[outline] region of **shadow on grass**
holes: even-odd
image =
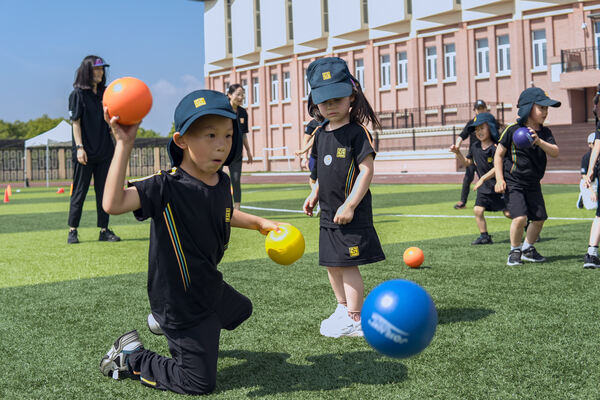
[[[336,390],[358,384],[378,385],[399,383],[407,378],[407,367],[401,363],[383,356],[373,351],[364,351],[348,352],[340,354],[324,354],[305,358],[311,365],[301,365],[289,363],[287,359],[291,356],[287,353],[259,352],[240,350],[220,351],[219,358],[232,358],[245,361],[238,364],[220,369],[218,374],[217,391],[222,392],[235,389],[260,386],[248,393],[248,397],[256,397],[268,395],[304,391],[319,391]]]
[[[438,324],[446,324],[460,322],[470,322],[479,320],[487,317],[490,315],[495,313],[495,311],[491,309],[477,308],[443,308],[438,310]]]

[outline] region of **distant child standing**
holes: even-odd
[[[470,146],[469,152],[465,158],[456,145],[453,145],[449,148],[466,167],[474,165],[476,169],[479,179],[474,188],[477,192],[476,203],[475,201],[474,212],[480,235],[471,245],[492,244],[492,239],[487,230],[487,226],[484,214],[485,211],[503,211],[505,216],[510,217],[502,195],[494,192],[495,180],[495,175],[493,162],[498,138],[497,122],[492,114],[486,112],[478,114],[467,128],[469,133],[474,131],[478,140]]]
[[[544,223],[548,219],[540,182],[545,173],[548,155],[556,158],[559,154],[559,148],[556,144],[551,130],[543,125],[548,113],[548,107],[559,107],[562,103],[552,99],[540,88],[533,87],[525,90],[520,94],[518,102],[518,122],[508,126],[501,135],[494,159],[496,179],[495,192],[500,193],[505,193],[505,200],[512,219],[510,230],[511,249],[506,265],[521,265],[523,260],[534,262],[545,262],[545,258],[539,254],[533,245],[538,239]],[[519,127],[527,127],[534,141],[530,148],[518,148],[513,141],[513,134]],[[521,246],[524,227],[531,220],[526,232],[526,238]]]
[[[375,129],[380,129],[379,122],[356,80],[350,73],[344,60],[336,57],[329,57],[314,61],[308,66],[307,75],[311,89],[309,100],[311,115],[324,124],[316,133],[311,153],[316,162],[310,176],[315,182],[303,206],[304,211],[308,216],[313,216],[313,210],[318,200],[321,207],[319,249],[319,264],[327,267],[329,280],[338,304],[334,313],[321,323],[320,334],[330,337],[351,336],[363,336],[361,325],[361,311],[364,294],[364,285],[358,266],[384,260],[385,256],[373,225],[371,195],[369,188],[373,175],[375,151],[373,147],[372,136],[362,123],[370,121]]]
[[[309,154],[313,144],[315,134],[320,125],[318,121],[313,118],[306,126],[304,132],[304,140],[303,147],[299,150],[295,152],[296,156],[301,158],[301,168],[306,168],[310,171],[314,164],[314,160],[309,158]]]
[[[235,144],[239,145],[237,117],[225,95],[211,90],[198,90],[185,96],[175,110],[175,132],[167,148],[174,168],[140,179],[129,181],[127,189],[123,187],[127,165],[139,125],[123,126],[118,124],[118,117],[110,118],[110,125],[117,142],[107,180],[103,205],[109,214],[120,214],[131,211],[138,220],[152,219],[150,234],[148,280],[148,295],[153,316],[167,340],[172,359],[144,348],[135,329],[119,337],[100,362],[101,374],[118,379],[128,377],[138,378],[145,386],[187,394],[205,394],[215,390],[220,329],[233,330],[251,316],[252,306],[250,300],[226,283],[217,267],[229,243],[231,226],[257,230],[264,234],[268,231],[278,229],[274,222],[233,209],[229,178],[221,169],[222,165],[228,165],[237,155]]]
[[[593,111],[596,121],[596,127],[594,140],[586,175],[584,176],[586,188],[590,188],[594,175],[600,152],[600,83],[597,87],[597,92],[593,100],[594,107]],[[596,217],[595,217],[590,230],[588,251],[584,257],[584,268],[589,269],[600,268],[600,259],[598,256],[598,247],[600,240],[600,206],[596,210]],[[596,199],[598,199],[600,194],[600,185],[596,185]]]
[[[589,149],[582,158],[581,163],[581,170],[580,193],[576,204],[578,208],[594,209],[597,208],[597,200],[595,187],[589,188],[587,187],[586,176],[588,172],[589,165],[596,134],[597,133],[593,132],[588,135],[587,141]],[[593,172],[590,177],[590,182],[597,184],[596,180],[598,177],[598,162],[594,166]]]

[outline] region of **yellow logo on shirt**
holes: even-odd
[[[492,163],[493,161],[493,157],[488,157],[487,160],[488,163]]]
[[[359,256],[359,250],[358,246],[354,246],[349,248],[349,253],[350,257],[354,257]]]
[[[225,222],[230,222],[231,216],[231,208],[226,208],[225,211]]]
[[[243,124],[244,124],[244,122],[245,118],[240,118],[240,123]]]
[[[332,78],[331,77],[330,71],[325,71],[327,72],[323,72],[322,75],[323,80],[327,80]]]
[[[195,99],[194,102],[195,107],[197,108],[206,104],[205,98],[203,97],[197,99]]]
[[[337,148],[337,158],[345,158],[346,156],[346,148]]]

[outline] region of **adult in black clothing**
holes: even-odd
[[[233,191],[234,208],[239,210],[241,205],[241,175],[243,158],[242,155],[243,150],[242,145],[246,150],[248,164],[253,162],[253,158],[247,137],[248,130],[248,116],[247,112],[242,106],[244,101],[245,93],[244,88],[239,84],[234,84],[229,87],[227,92],[232,108],[236,113],[241,135],[238,136],[241,143],[238,143],[237,148],[239,152],[229,166],[229,173]]]
[[[74,88],[69,97],[69,113],[72,124],[73,137],[72,142],[73,168],[73,190],[70,202],[68,222],[70,228],[68,236],[68,244],[79,243],[77,228],[80,222],[84,202],[93,176],[96,197],[97,225],[100,229],[99,240],[113,242],[121,240],[118,236],[108,229],[109,215],[102,209],[102,199],[106,178],[114,150],[114,146],[109,127],[105,121],[102,103],[102,98],[106,85],[106,69],[109,65],[101,58],[92,54],[84,58],[76,73]]]
[[[465,209],[470,189],[470,185],[474,178],[476,169],[474,163],[466,167],[462,188],[460,201],[454,205],[454,209]],[[457,149],[459,149],[463,141],[469,137],[469,148],[479,141],[476,136],[473,130],[469,131],[469,127],[473,122],[472,118],[464,127],[456,141],[455,145]],[[477,100],[474,104],[474,109],[477,114],[487,112],[487,104],[482,100]]]

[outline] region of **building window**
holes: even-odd
[[[227,36],[227,53],[230,54],[232,53],[232,31],[231,10],[231,4],[232,0],[226,0],[226,14]]]
[[[456,55],[455,44],[448,44],[444,46],[445,55],[444,53],[445,75],[445,80],[456,80]]]
[[[304,92],[304,98],[307,98],[310,92],[310,87],[307,75],[307,69],[305,68],[304,67],[303,72],[304,86],[303,84]]]
[[[255,35],[256,47],[259,48],[261,47],[261,31],[260,10],[260,0],[255,0]]]
[[[426,82],[432,83],[437,81],[437,53],[435,45],[430,47],[426,47],[426,53],[425,51],[426,57]]]
[[[293,33],[293,15],[292,4],[292,0],[287,0],[287,20],[288,36],[288,40],[292,42],[294,38]]]
[[[224,81],[223,86],[223,92],[226,93],[228,92],[230,86],[230,82],[228,81]]]
[[[488,39],[477,39],[476,42],[476,62],[476,66],[477,76],[482,77],[489,76],[489,50]]]
[[[364,63],[363,59],[356,59],[354,63],[355,65],[355,77],[358,81],[359,82],[362,89],[364,90],[365,87],[364,82]]]
[[[368,23],[368,0],[361,0],[362,4],[362,10],[363,24],[367,25]]]
[[[404,86],[408,85],[407,70],[407,66],[408,62],[407,57],[407,52],[397,52],[397,85]]]
[[[254,77],[253,79],[252,77],[252,96],[253,104],[257,106],[260,102],[260,92],[259,79],[258,77]]]
[[[286,101],[290,101],[291,99],[291,85],[290,72],[284,72],[283,75],[283,100]]]
[[[329,27],[328,8],[328,0],[322,0],[323,18],[323,29],[324,33],[328,33],[329,31]]]
[[[390,55],[381,55],[380,58],[380,89],[390,89]]]
[[[546,40],[546,34],[544,29],[539,30],[532,31],[532,38],[533,60],[533,69],[547,69],[546,55],[547,57],[546,48],[547,43]]]
[[[248,105],[248,82],[246,79],[242,79],[241,81],[241,85],[244,92],[244,100],[242,105],[243,107],[247,107]]]
[[[510,74],[511,71],[510,66],[510,48],[509,35],[502,35],[497,37],[497,72],[500,74]]]
[[[278,75],[276,74],[271,74],[271,103],[275,103],[279,101],[279,84]]]

